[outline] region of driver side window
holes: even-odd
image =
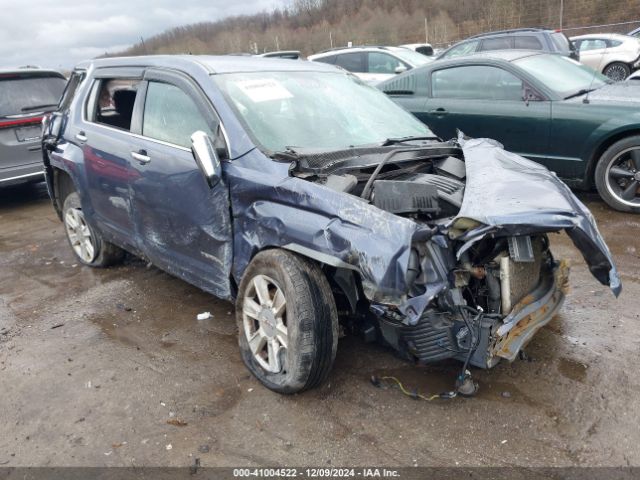
[[[449,98],[495,100],[522,100],[523,90],[523,82],[514,75],[498,67],[477,65],[470,65],[438,70],[432,73],[432,98]]]
[[[197,106],[190,96],[178,87],[170,84],[151,81],[148,85],[145,103],[142,132],[144,136],[183,147],[189,148],[191,144],[191,136],[194,132],[200,130],[210,134],[210,129],[205,118],[201,114]]]

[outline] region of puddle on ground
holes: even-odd
[[[558,362],[558,369],[561,374],[568,379],[583,383],[585,382],[587,374],[588,366],[582,363],[572,359],[565,357],[561,357]]]
[[[201,417],[216,417],[221,415],[234,407],[240,402],[242,395],[241,385],[233,384],[223,386],[219,386],[208,389],[178,404],[176,408],[180,411],[189,411],[196,416]]]

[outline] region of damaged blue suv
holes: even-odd
[[[589,212],[557,177],[544,167],[507,152],[494,142],[461,138],[442,142],[428,128],[381,93],[346,72],[325,64],[245,57],[156,56],[103,59],[80,64],[73,72],[57,111],[44,121],[43,147],[47,186],[75,255],[86,266],[103,267],[122,260],[125,251],[144,258],[160,268],[219,297],[235,301],[240,350],[246,366],[267,388],[287,394],[318,386],[328,375],[336,354],[340,323],[348,331],[392,347],[408,360],[425,363],[455,358],[463,362],[456,392],[469,395],[476,390],[467,366],[490,368],[502,359],[510,360],[559,309],[565,296],[569,268],[550,253],[547,233],[565,230],[583,255],[596,279],[618,294],[621,287],[614,262]]]

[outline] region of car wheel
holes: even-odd
[[[622,62],[614,62],[604,67],[603,74],[615,81],[622,81],[626,79],[630,74],[630,67],[626,64]]]
[[[292,253],[281,250],[267,250],[257,254],[247,268],[240,284],[236,305],[236,318],[239,330],[239,344],[243,361],[252,374],[269,389],[281,393],[291,394],[315,387],[327,377],[336,355],[338,335],[337,309],[328,281],[317,265]]]
[[[595,176],[595,181],[598,192],[608,205],[618,211],[640,213],[640,136],[632,136],[619,141],[607,149],[601,157],[596,167]]]
[[[101,235],[89,226],[86,221],[77,192],[73,192],[67,196],[63,204],[63,220],[68,241],[74,253],[81,263],[94,267],[105,267],[116,263],[122,259],[125,251],[104,240]]]

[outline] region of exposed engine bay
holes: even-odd
[[[407,302],[402,307],[367,301],[365,313],[362,302],[357,302],[360,310],[350,317],[348,327],[370,341],[378,341],[395,349],[406,359],[419,363],[429,363],[451,358],[465,362],[457,381],[457,393],[473,394],[477,386],[470,379],[467,365],[490,369],[502,358],[512,360],[538,329],[548,322],[553,314],[535,319],[528,306],[544,302],[546,312],[556,312],[563,300],[569,267],[553,259],[546,233],[557,229],[544,229],[519,236],[496,231],[466,245],[469,233],[483,226],[470,219],[458,218],[465,194],[467,175],[462,149],[452,142],[420,142],[421,146],[391,149],[383,147],[341,152],[297,154],[292,174],[336,191],[349,194],[380,209],[412,220],[427,227],[428,234],[413,243],[407,268]]]

